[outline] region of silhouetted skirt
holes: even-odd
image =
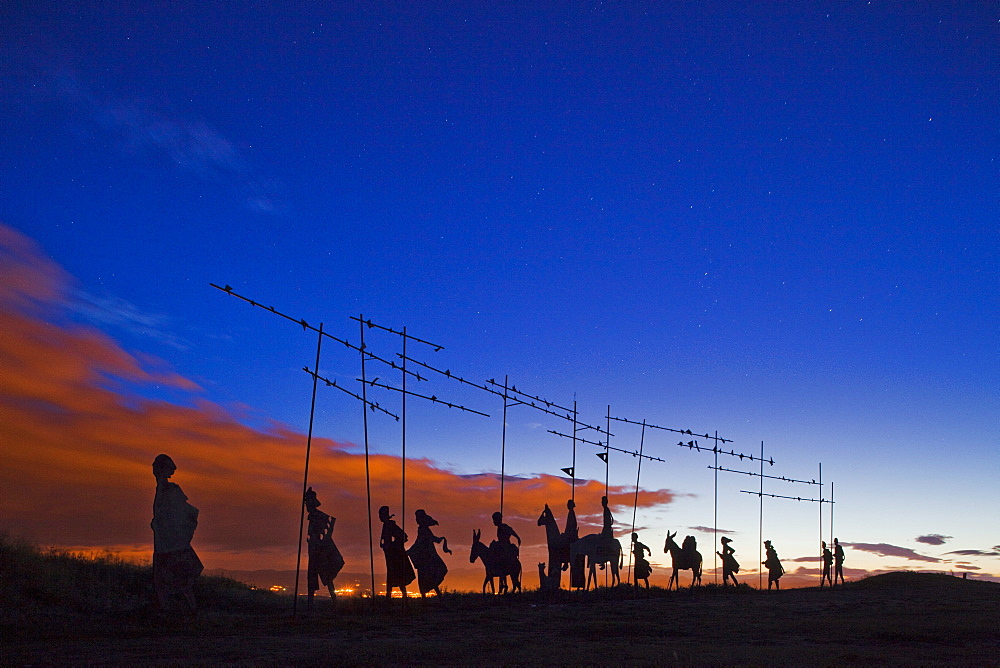
[[[722,558],[724,572],[738,573],[740,569],[740,565],[733,555],[732,553],[725,553]]]
[[[636,559],[634,569],[634,575],[635,579],[646,579],[651,575],[652,569],[648,561],[644,558],[636,556]]]
[[[328,587],[332,586],[336,577],[342,569],[345,562],[335,543],[331,540],[326,540],[314,545],[310,542],[308,550],[309,561],[307,575],[307,582],[308,590],[311,594],[319,589],[319,582]]]
[[[407,551],[413,566],[417,571],[418,586],[421,592],[425,593],[439,587],[443,581],[448,570],[446,565],[436,550],[433,541],[428,537],[418,536],[412,547]]]
[[[190,546],[183,550],[168,552],[154,552],[153,559],[153,570],[154,586],[157,593],[164,594],[176,594],[190,590],[203,569],[203,565],[194,550]]]

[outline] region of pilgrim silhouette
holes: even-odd
[[[776,590],[780,590],[780,579],[784,573],[784,570],[777,553],[770,540],[765,540],[763,544],[765,548],[765,560],[762,564],[768,569],[768,590],[770,590],[773,582]]]
[[[574,569],[578,560],[585,557],[588,565],[584,588],[588,590],[592,581],[597,587],[597,579],[596,568],[599,564],[602,571],[607,563],[611,568],[611,585],[616,586],[619,582],[619,572],[623,564],[623,553],[620,541],[613,537],[613,518],[608,505],[608,500],[606,496],[602,498],[603,514],[603,524],[601,534],[589,534],[578,539],[570,546],[570,560]],[[578,586],[571,574],[571,579],[573,586]]]
[[[481,541],[481,530],[473,530],[473,540],[470,552],[470,564],[480,559],[485,567],[485,574],[482,590],[485,595],[488,585],[492,593],[516,592],[521,590],[521,565],[519,559],[519,547],[521,539],[511,527],[502,521],[502,514],[496,511],[491,518],[497,527],[497,540],[492,541],[488,546]],[[518,539],[517,546],[510,542],[511,537]],[[508,575],[511,579],[511,585],[508,590],[507,579]],[[499,587],[494,586],[494,579],[499,579]]]
[[[344,565],[344,560],[332,537],[336,519],[317,508],[321,505],[313,488],[309,487],[304,496],[304,504],[307,510],[307,532],[308,554],[307,583],[307,603],[311,607],[315,592],[319,589],[320,582],[326,586],[332,599],[336,599],[336,587],[334,581]]]
[[[379,518],[383,525],[380,540],[380,546],[384,553],[386,564],[386,597],[390,599],[392,589],[398,587],[405,602],[407,598],[406,586],[416,578],[404,545],[408,537],[393,519],[394,515],[390,514],[388,505],[379,508]]]
[[[731,547],[732,540],[725,536],[720,539],[722,546],[722,551],[717,553],[722,560],[723,566],[723,583],[724,587],[728,582],[728,578],[732,579],[734,586],[738,586],[738,582],[736,578],[735,574],[739,572],[740,566],[734,556],[735,549]]]
[[[423,509],[418,509],[415,513],[415,517],[418,528],[417,538],[407,552],[414,567],[417,571],[419,591],[424,598],[427,592],[434,591],[436,595],[440,596],[440,586],[447,572],[447,567],[435,548],[435,543],[442,543],[442,550],[448,554],[452,553],[448,546],[446,537],[436,537],[430,527],[438,525],[437,521],[426,513]]]
[[[187,502],[188,498],[177,484],[168,480],[178,470],[172,459],[167,454],[160,454],[153,460],[152,469],[156,484],[151,525],[154,536],[153,571],[154,587],[161,610],[168,611],[176,608],[192,614],[196,608],[194,585],[204,567],[190,544],[196,528],[199,510]]]
[[[837,584],[838,577],[841,584],[845,584],[843,572],[843,565],[845,558],[845,554],[843,548],[839,542],[839,538],[834,538],[834,558],[835,568],[833,584]]]
[[[679,570],[692,570],[692,587],[696,584],[701,584],[703,556],[698,551],[695,536],[687,536],[683,542],[683,546],[678,546],[673,539],[677,534],[668,530],[663,552],[671,554],[672,566],[672,574],[668,584],[668,591],[673,585],[679,590]]]
[[[567,508],[568,512],[564,532],[567,542],[567,548],[571,549],[573,544],[579,539],[579,531],[575,509],[575,501],[571,499],[567,501]],[[570,577],[570,587],[578,589],[585,586],[586,577],[585,558],[582,554],[569,561]]]
[[[548,557],[547,570],[544,564],[540,564],[540,589],[545,590],[555,590],[561,587],[561,571],[568,567],[569,559],[569,541],[567,535],[560,532],[553,514],[549,507],[546,503],[536,524],[545,528]]]
[[[826,581],[831,587],[833,583],[831,576],[831,567],[834,559],[833,554],[827,546],[826,541],[821,541],[823,568],[820,587],[822,587]]]
[[[649,583],[648,579],[653,569],[645,557],[646,554],[651,555],[651,549],[638,540],[638,534],[633,532],[631,536],[632,544],[632,552],[634,563],[633,580],[635,585],[639,586],[639,580],[643,580],[647,589],[649,588]]]

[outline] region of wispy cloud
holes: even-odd
[[[713,533],[717,531],[720,533],[738,535],[739,532],[730,529],[716,528],[704,526],[689,526],[688,529],[694,531],[705,533]]]
[[[127,152],[149,151],[163,156],[176,168],[194,175],[204,181],[222,184],[239,194],[248,209],[265,214],[277,214],[282,210],[281,186],[277,181],[262,177],[246,156],[228,138],[201,119],[183,119],[147,102],[111,97],[99,97],[72,73],[64,70],[55,77],[55,86],[58,93],[66,102],[102,127],[120,138],[122,149]]]
[[[69,304],[69,308],[75,311],[86,320],[96,325],[113,328],[136,335],[153,339],[159,342],[181,350],[187,350],[190,345],[170,330],[170,318],[164,315],[146,312],[130,302],[121,298],[109,295],[99,296],[80,291],[75,294],[76,299]]]
[[[884,543],[873,544],[863,543],[843,543],[844,546],[856,550],[869,552],[879,556],[903,558],[912,561],[939,563],[942,559],[935,557],[920,554],[909,548],[902,547]]]
[[[991,550],[965,549],[947,552],[948,555],[973,556],[995,557],[1000,556],[1000,546],[995,546]]]
[[[936,546],[944,544],[948,540],[952,538],[952,536],[947,536],[939,534],[929,534],[927,535],[923,535],[916,538],[916,542]]]

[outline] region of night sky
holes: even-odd
[[[441,351],[410,341],[407,355],[480,384],[492,378],[578,411],[581,422],[604,427],[609,415],[731,439],[726,449],[775,459],[767,475],[822,481],[853,575],[907,567],[1000,578],[1000,388],[999,13],[995,3],[873,2],[423,3],[4,3],[0,11],[0,155],[0,410],[0,529],[44,544],[149,556],[153,456],[166,451],[178,462],[176,480],[203,514],[194,545],[209,568],[292,568],[312,382],[317,335],[211,287],[214,282],[358,345],[358,315],[440,345]],[[407,511],[424,506],[454,546],[453,569],[463,568],[471,528],[491,529],[489,514],[498,507],[502,400],[429,371],[407,388],[490,414],[487,418],[413,398],[407,403]],[[716,504],[712,454],[678,448],[678,434],[647,429],[642,467],[636,527],[659,561],[666,530],[696,535],[711,567],[713,527],[728,534],[747,570],[755,567],[759,511],[758,478],[720,471]],[[333,516],[348,571],[368,572],[362,406],[343,392],[320,385],[310,481]],[[571,488],[560,469],[572,464],[571,422],[520,405],[507,410],[505,513],[531,551],[545,539],[534,520],[547,501],[562,525]],[[791,571],[814,572],[819,539],[819,504],[766,497],[762,525]],[[400,424],[380,412],[368,412],[374,505],[400,509]],[[577,493],[585,533],[599,528],[605,469],[595,445],[577,443]],[[608,470],[618,534],[627,546],[639,459],[612,451]],[[326,340],[320,374],[360,393],[358,353]],[[398,361],[401,339],[373,328],[364,335],[374,354]],[[767,480],[764,493],[817,499],[818,486]],[[641,428],[612,422],[611,446],[637,451]],[[371,399],[398,415],[400,393],[370,387]],[[367,376],[398,387],[400,372],[370,361]],[[723,467],[755,473],[759,464],[721,456]]]

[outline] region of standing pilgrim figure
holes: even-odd
[[[833,554],[825,541],[821,541],[821,548],[823,568],[820,587],[824,586],[824,582],[828,582],[831,587],[833,586],[833,581],[831,575],[831,567],[834,559]]]
[[[310,486],[304,496],[304,504],[307,510],[308,527],[307,531],[308,553],[307,586],[307,602],[311,606],[315,592],[319,589],[320,581],[328,588],[331,599],[336,599],[336,587],[334,581],[344,565],[344,560],[332,537],[336,519],[317,508],[321,505],[315,492]]]
[[[449,555],[453,552],[448,548],[446,537],[438,537],[433,534],[431,527],[439,524],[436,520],[430,516],[422,509],[418,509],[415,513],[415,517],[418,528],[417,538],[407,552],[413,565],[417,571],[419,591],[424,598],[427,592],[433,590],[437,596],[441,595],[440,586],[447,572],[447,567],[435,548],[435,543],[442,543],[442,550]]]
[[[161,610],[170,610],[177,599],[188,612],[195,612],[194,584],[203,569],[203,565],[190,544],[197,526],[198,509],[187,502],[188,498],[177,484],[169,481],[177,468],[172,459],[165,454],[159,454],[151,465],[156,484],[151,526],[154,536],[153,571],[154,586]]]
[[[408,537],[393,519],[394,515],[390,514],[388,505],[379,508],[379,518],[383,525],[380,540],[380,546],[384,553],[386,564],[386,595],[387,599],[391,597],[392,589],[396,587],[400,589],[404,602],[407,598],[406,586],[416,578],[404,544]]]
[[[784,573],[784,569],[778,557],[777,553],[770,540],[765,540],[763,544],[765,548],[765,552],[766,558],[763,564],[768,570],[768,590],[770,590],[773,582],[776,590],[780,590],[780,579]]]
[[[652,570],[651,566],[645,556],[647,554],[651,555],[651,549],[637,540],[639,534],[632,532],[632,553],[634,557],[634,582],[637,587],[639,584],[639,580],[644,580],[647,590],[649,587],[649,583],[648,579]]]
[[[834,538],[834,555],[835,567],[833,584],[837,584],[838,577],[841,584],[845,584],[843,572],[843,564],[845,560],[845,555],[844,550],[840,543],[838,538]]]
[[[564,533],[569,550],[572,546],[579,538],[579,531],[575,508],[575,501],[571,499],[566,502],[568,511]],[[579,555],[569,563],[570,573],[570,588],[584,588],[586,576],[585,561],[586,557],[583,555]]]
[[[734,557],[735,549],[731,547],[732,540],[725,536],[720,539],[722,546],[722,552],[716,552],[722,560],[723,566],[723,583],[724,587],[728,582],[728,578],[732,579],[734,586],[739,586],[735,574],[739,572],[740,565]]]

